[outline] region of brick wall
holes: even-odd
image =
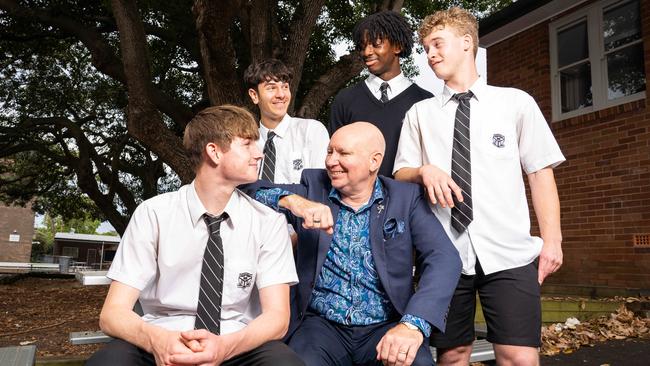
[[[31,208],[13,207],[8,207],[0,204],[0,262],[30,262],[32,242],[34,234],[34,214]],[[21,236],[19,242],[10,242],[9,239],[14,230]]]
[[[645,99],[552,123],[551,127],[567,160],[555,170],[562,209],[564,264],[561,270],[547,281],[551,284],[618,287],[650,289],[650,248],[633,248],[633,235],[638,234],[650,234],[650,113]],[[491,85],[512,86],[525,90],[536,99],[547,120],[551,121],[551,87],[549,37],[547,21],[487,49],[488,79]],[[650,3],[641,0],[642,24],[645,58],[646,84],[650,78]],[[646,87],[646,94],[650,96],[650,87]],[[531,216],[535,219],[531,204]],[[539,232],[535,226],[533,232]]]

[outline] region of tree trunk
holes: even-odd
[[[316,24],[319,15],[324,5],[325,0],[305,0],[300,2],[293,17],[288,38],[284,48],[284,59],[287,65],[293,72],[293,78],[290,87],[293,92],[297,91],[302,75],[305,60],[308,52],[310,36]],[[293,111],[295,98],[292,98],[289,111]]]
[[[236,58],[231,35],[231,27],[240,5],[240,1],[221,1],[197,0],[193,6],[193,10],[196,20],[196,24],[208,97],[211,105],[232,104],[241,104],[243,93],[242,83],[236,72]]]
[[[194,173],[191,168],[180,138],[171,132],[165,124],[159,111],[152,101],[150,89],[150,73],[144,29],[137,10],[135,2],[127,0],[112,0],[112,6],[120,36],[120,46],[125,77],[129,95],[127,123],[129,134],[141,142],[167,163],[179,176],[182,182],[186,183],[193,179]]]

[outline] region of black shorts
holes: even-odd
[[[475,340],[474,323],[476,307],[476,292],[478,292],[487,326],[487,340],[492,343],[507,345],[541,347],[541,315],[540,286],[538,282],[537,267],[537,261],[525,266],[506,270],[487,275],[486,276],[477,260],[475,276],[462,275],[452,299],[449,311],[445,333],[433,332],[430,339],[430,345],[440,348],[450,348],[470,344]]]

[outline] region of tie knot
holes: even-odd
[[[386,82],[382,82],[382,84],[380,86],[380,90],[381,92],[385,92],[389,87],[389,84]]]
[[[208,227],[212,227],[216,225],[217,225],[216,229],[220,228],[219,227],[218,225],[229,217],[227,213],[225,212],[218,216],[215,216],[208,214],[210,213],[205,213],[203,216],[205,222]]]
[[[474,94],[470,91],[466,91],[468,92],[461,93],[457,93],[453,95],[453,98],[459,102],[462,101],[468,101],[472,98]]]
[[[277,134],[273,131],[269,131],[267,135],[267,141],[271,141],[276,135]]]

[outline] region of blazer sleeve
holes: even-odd
[[[412,200],[410,216],[410,223],[411,239],[416,252],[416,263],[421,273],[418,288],[406,306],[405,313],[421,317],[442,332],[445,331],[448,309],[460,276],[462,265],[458,252],[451,241],[440,223],[429,207],[420,190]]]

